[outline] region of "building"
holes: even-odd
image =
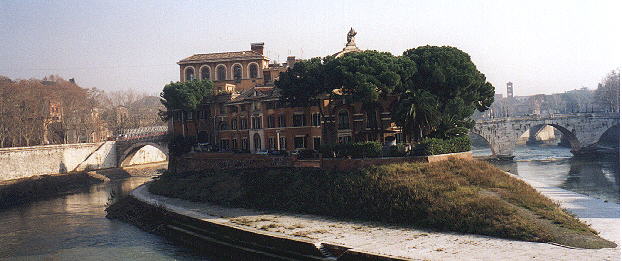
[[[512,98],[514,96],[513,93],[513,84],[512,82],[508,82],[506,86],[507,88],[507,96],[508,98]]]
[[[286,106],[280,99],[280,95],[274,85],[280,74],[293,66],[298,60],[291,55],[284,64],[269,63],[269,58],[263,56],[264,43],[252,43],[250,51],[203,54],[196,54],[179,61],[181,81],[188,81],[199,78],[212,80],[218,93],[202,102],[197,111],[173,111],[169,125],[174,135],[191,136],[196,137],[198,142],[213,144],[223,151],[236,150],[255,152],[265,150],[285,150],[289,151],[305,149],[318,150],[321,144],[328,142],[336,142],[343,143],[361,141],[371,141],[394,142],[402,139],[400,129],[392,122],[390,117],[393,98],[387,98],[379,108],[363,108],[362,104],[349,104],[341,100],[333,101],[324,100],[318,106],[300,107]],[[348,35],[346,47],[334,56],[339,57],[347,53],[360,51],[354,43],[355,30],[351,29]]]

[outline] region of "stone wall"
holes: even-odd
[[[398,163],[417,162],[436,162],[446,160],[453,158],[464,159],[472,159],[472,154],[469,150],[469,152],[454,153],[428,156],[410,157],[398,157],[376,158],[350,159],[344,158],[325,158],[321,159],[320,164],[321,168],[329,170],[338,170],[343,171],[361,168],[378,165],[382,165]]]
[[[234,153],[195,153],[179,157],[170,159],[169,169],[174,172],[197,171],[215,169],[234,169],[257,168],[280,167],[292,167],[294,164],[294,158],[290,157],[268,156],[264,155],[248,154],[244,153],[240,154]]]
[[[25,147],[9,148],[0,149],[0,180],[6,180],[15,179],[47,174],[66,173],[74,170],[102,146],[108,146],[111,144],[107,143],[95,143],[73,144],[56,145]],[[100,168],[107,167],[114,167],[116,164],[116,159],[113,161],[107,160],[107,157],[94,157],[89,159],[89,166],[92,168],[96,166]]]

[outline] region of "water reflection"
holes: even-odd
[[[517,146],[514,154],[516,158],[512,161],[491,162],[496,166],[503,170],[549,186],[558,187],[593,197],[618,203],[620,202],[620,182],[619,159],[603,157],[593,159],[578,158],[573,156],[569,149],[557,146],[539,145],[541,146]],[[483,148],[474,148],[474,155],[483,156],[491,154],[489,149]]]
[[[56,260],[196,260],[205,259],[191,250],[174,245],[162,238],[145,232],[129,224],[105,218],[105,208],[110,199],[117,199],[151,178],[130,178],[122,181],[92,186],[88,193],[81,193],[33,203],[8,209],[0,210],[0,259],[7,260],[43,260],[47,259]]]

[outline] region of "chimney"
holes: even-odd
[[[288,56],[287,59],[287,67],[289,68],[293,68],[294,65],[296,61],[295,56]]]
[[[264,43],[262,42],[260,43],[251,43],[251,51],[253,51],[259,54],[263,55]]]

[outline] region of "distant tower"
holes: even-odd
[[[513,97],[513,84],[512,82],[508,82],[507,85],[507,97],[509,98]]]

